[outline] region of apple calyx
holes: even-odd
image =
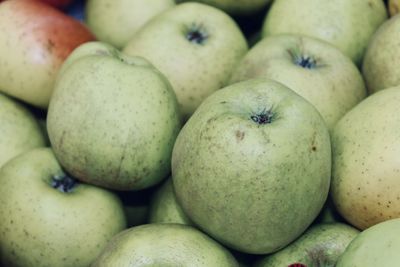
[[[304,68],[311,69],[316,68],[317,64],[316,60],[315,59],[311,57],[306,55],[302,55],[302,56],[295,58],[295,59],[294,63],[299,66]]]
[[[264,108],[261,112],[250,116],[251,120],[252,120],[256,123],[260,125],[267,124],[271,123],[272,122],[274,118],[274,114],[271,109],[268,109],[268,110]]]
[[[77,180],[65,174],[60,174],[62,175],[56,175],[52,176],[51,186],[56,189],[60,191],[60,192],[67,193],[71,192],[77,185],[78,184]]]
[[[199,45],[204,45],[207,40],[209,36],[205,28],[202,24],[198,24],[194,23],[187,29],[186,35],[186,39],[190,42]]]

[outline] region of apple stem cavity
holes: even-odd
[[[204,45],[207,40],[209,36],[207,32],[202,24],[192,24],[188,29],[186,32],[186,39],[190,42],[199,45]]]
[[[61,174],[63,175],[55,175],[52,177],[51,186],[56,189],[60,191],[60,192],[67,193],[71,192],[76,186],[78,184],[77,180],[65,174]]]
[[[271,123],[272,122],[274,118],[274,114],[271,109],[268,109],[268,110],[264,108],[261,112],[250,116],[251,120],[260,125],[267,124]]]
[[[311,69],[316,68],[316,60],[308,56],[302,56],[296,59],[295,60],[295,64],[299,66],[304,68]]]

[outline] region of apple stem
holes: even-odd
[[[67,193],[71,192],[78,182],[73,178],[65,174],[61,174],[63,175],[56,175],[52,177],[52,181],[51,186],[56,189],[60,191],[60,192]]]

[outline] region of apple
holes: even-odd
[[[333,163],[332,172],[331,195],[338,212],[351,224],[360,229],[366,229],[378,223],[394,218],[400,217],[399,211],[400,205],[399,199],[400,193],[400,169],[399,165],[400,145],[399,133],[400,123],[400,117],[396,115],[398,111],[398,104],[400,100],[400,86],[383,90],[368,97],[346,114],[335,127],[332,136]]]
[[[218,267],[235,267],[239,265],[229,251],[208,236],[196,229],[190,226],[179,224],[147,224],[128,229],[113,237],[107,246],[91,266],[94,267],[129,266],[169,266]]]
[[[0,91],[40,108],[47,108],[50,97],[52,93],[55,79],[59,68],[63,61],[75,47],[94,38],[87,28],[82,24],[71,17],[64,14],[60,11],[46,4],[39,1],[21,0],[11,0],[0,3]]]
[[[74,0],[39,0],[41,1],[57,8],[64,9],[68,7]]]
[[[85,20],[88,26],[96,36],[98,40],[108,43],[118,48],[124,47],[134,34],[149,21],[149,20],[175,5],[175,0],[109,0],[88,0],[86,3],[85,14],[86,12]]]
[[[122,206],[116,195],[97,187],[77,182],[74,178],[63,171],[50,148],[37,148],[18,156],[7,162],[0,170],[0,248],[0,257],[2,266],[88,266],[99,254],[113,236],[124,229],[126,224]]]
[[[48,109],[47,126],[50,141],[56,156],[64,168],[75,177],[82,181],[107,188],[126,191],[143,189],[152,186],[168,176],[170,172],[170,161],[173,145],[180,128],[180,119],[177,101],[173,90],[164,76],[143,58],[127,56],[111,46],[98,42],[82,44],[68,58],[60,71]]]
[[[301,1],[295,0],[275,0],[266,16],[263,27],[263,36],[284,33],[293,33],[318,38],[328,42],[339,48],[342,52],[353,60],[357,65],[361,64],[364,53],[371,36],[376,30],[387,18],[387,13],[385,5],[382,0],[339,0],[335,1],[305,0]]]
[[[177,97],[182,115],[185,121],[189,117],[203,100],[210,94],[226,85],[233,69],[248,49],[245,38],[235,22],[225,13],[213,7],[197,3],[183,3],[161,14],[149,22],[136,33],[124,48],[124,52],[130,55],[142,56],[147,59],[166,76],[171,83]]]
[[[359,231],[353,227],[342,223],[328,223],[326,224],[319,224],[311,227],[299,238],[283,249],[273,254],[266,256],[255,265],[257,267],[273,267],[292,266],[292,264],[297,263],[301,264],[304,266],[334,266],[351,241],[359,235]]]
[[[213,6],[222,10],[232,15],[249,16],[260,11],[269,4],[273,0],[195,0],[193,1]],[[177,0],[178,3],[192,1],[194,0]]]
[[[366,96],[366,91],[364,81],[359,71],[352,61],[333,46],[321,40],[304,36],[288,34],[268,36],[256,44],[246,55],[233,73],[231,79],[231,83],[242,81],[253,78],[263,77],[275,80],[284,84],[309,101],[314,105],[321,114],[330,130],[342,116]]]
[[[366,82],[367,88],[370,94],[372,94],[380,90],[395,86],[400,85],[400,73],[397,59],[400,54],[400,49],[398,43],[398,33],[400,30],[400,16],[394,16],[385,22],[372,37],[366,52],[362,67],[362,72]]]
[[[398,0],[388,0],[388,8],[390,16],[395,16],[398,12],[399,14],[400,8],[400,1]]]
[[[172,156],[172,174],[174,189],[178,202],[187,216],[204,231],[227,247],[250,254],[266,254],[279,250],[301,235],[317,216],[327,198],[331,172],[331,150],[328,130],[321,115],[310,103],[290,89],[276,81],[260,78],[237,83],[215,92],[203,102],[183,127],[175,143]]]
[[[37,147],[42,147],[46,146],[46,139],[34,115],[22,104],[11,98],[0,93],[0,123],[1,127],[0,136],[0,167],[12,158],[22,153]]]
[[[173,179],[169,178],[153,193],[150,203],[149,220],[150,223],[178,223],[182,224],[191,225],[192,224],[189,219],[184,213],[182,209],[177,201],[173,187],[172,180]]]
[[[349,245],[339,259],[335,267],[346,267],[350,266],[355,267],[389,267],[398,266],[400,259],[400,254],[398,253],[400,246],[400,241],[398,237],[400,234],[400,219],[392,219],[373,226],[360,233]]]

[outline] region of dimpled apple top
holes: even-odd
[[[170,161],[173,145],[180,128],[180,118],[176,98],[167,80],[144,59],[123,55],[110,46],[99,43],[87,43],[80,47],[71,55],[73,59],[66,62],[67,66],[61,69],[48,110],[47,126],[50,140],[56,156],[68,172],[83,181],[112,189],[125,190],[141,189],[152,185],[167,177],[170,171]]]
[[[285,246],[299,236],[311,223],[319,213],[327,197],[330,180],[331,154],[328,130],[321,116],[311,104],[282,84],[266,79],[255,79],[234,84],[218,91],[205,100],[181,130],[174,147],[172,159],[172,174],[174,187],[178,201],[186,214],[193,222],[214,238],[226,245],[242,252],[258,254],[271,253]]]
[[[263,27],[263,36],[282,33],[291,33],[304,35],[318,38],[326,41],[334,45],[350,58],[358,65],[361,63],[366,48],[370,38],[380,24],[386,20],[387,14],[384,1],[380,0],[275,0],[267,14]]]
[[[385,222],[380,223],[365,230],[358,235],[349,245],[338,261],[336,267],[392,267],[399,266],[400,258],[399,247],[400,249],[400,219],[392,219]]]
[[[325,42],[318,39],[302,36],[290,34],[284,34],[266,37],[252,48],[238,65],[237,69],[233,72],[231,80],[232,83],[245,80],[252,78],[263,77],[275,80],[284,84],[309,101],[314,105],[321,114],[330,130],[331,130],[339,119],[349,110],[363,99],[366,95],[366,91],[363,79],[359,71],[352,61],[335,47]]]
[[[332,198],[338,211],[349,223],[360,229],[365,229],[383,221],[400,217],[400,119],[399,115],[400,91],[400,86],[380,91],[368,97],[346,114],[335,126],[332,136],[332,152],[333,158],[331,192]]]
[[[200,231],[190,226],[175,224],[148,224],[131,228],[120,233],[112,239],[102,253],[93,264],[92,267],[110,267],[123,266],[146,267],[150,266],[175,267],[237,267],[239,266],[235,259],[228,250],[212,239]]]
[[[71,52],[77,46],[87,41],[93,40],[93,35],[79,22],[57,10],[39,1],[21,0],[11,0],[0,3],[0,91],[38,107],[47,108],[50,96],[52,92],[58,69],[64,60]]]
[[[128,43],[123,50],[126,54],[141,56],[147,59],[169,79],[176,94],[183,116],[187,119],[207,96],[226,85],[233,69],[247,51],[247,43],[241,31],[233,19],[223,12],[213,7],[197,3],[183,3],[157,16],[138,31]]]
[[[299,238],[283,249],[271,255],[268,255],[255,266],[260,267],[284,267],[289,266],[294,263],[300,263],[310,267],[334,267],[338,259],[352,240],[359,234],[358,230],[346,224],[340,223],[331,223],[329,224],[318,224],[311,227]]]
[[[0,163],[0,167],[10,159],[21,153],[37,147],[45,146],[46,144],[45,138],[36,119],[30,111],[21,104],[10,98],[0,93]]]
[[[248,15],[255,12],[259,11],[265,7],[272,0],[194,0],[195,2],[199,2],[213,6],[225,11],[226,12],[233,15]],[[189,2],[189,0],[177,0],[177,2]]]

